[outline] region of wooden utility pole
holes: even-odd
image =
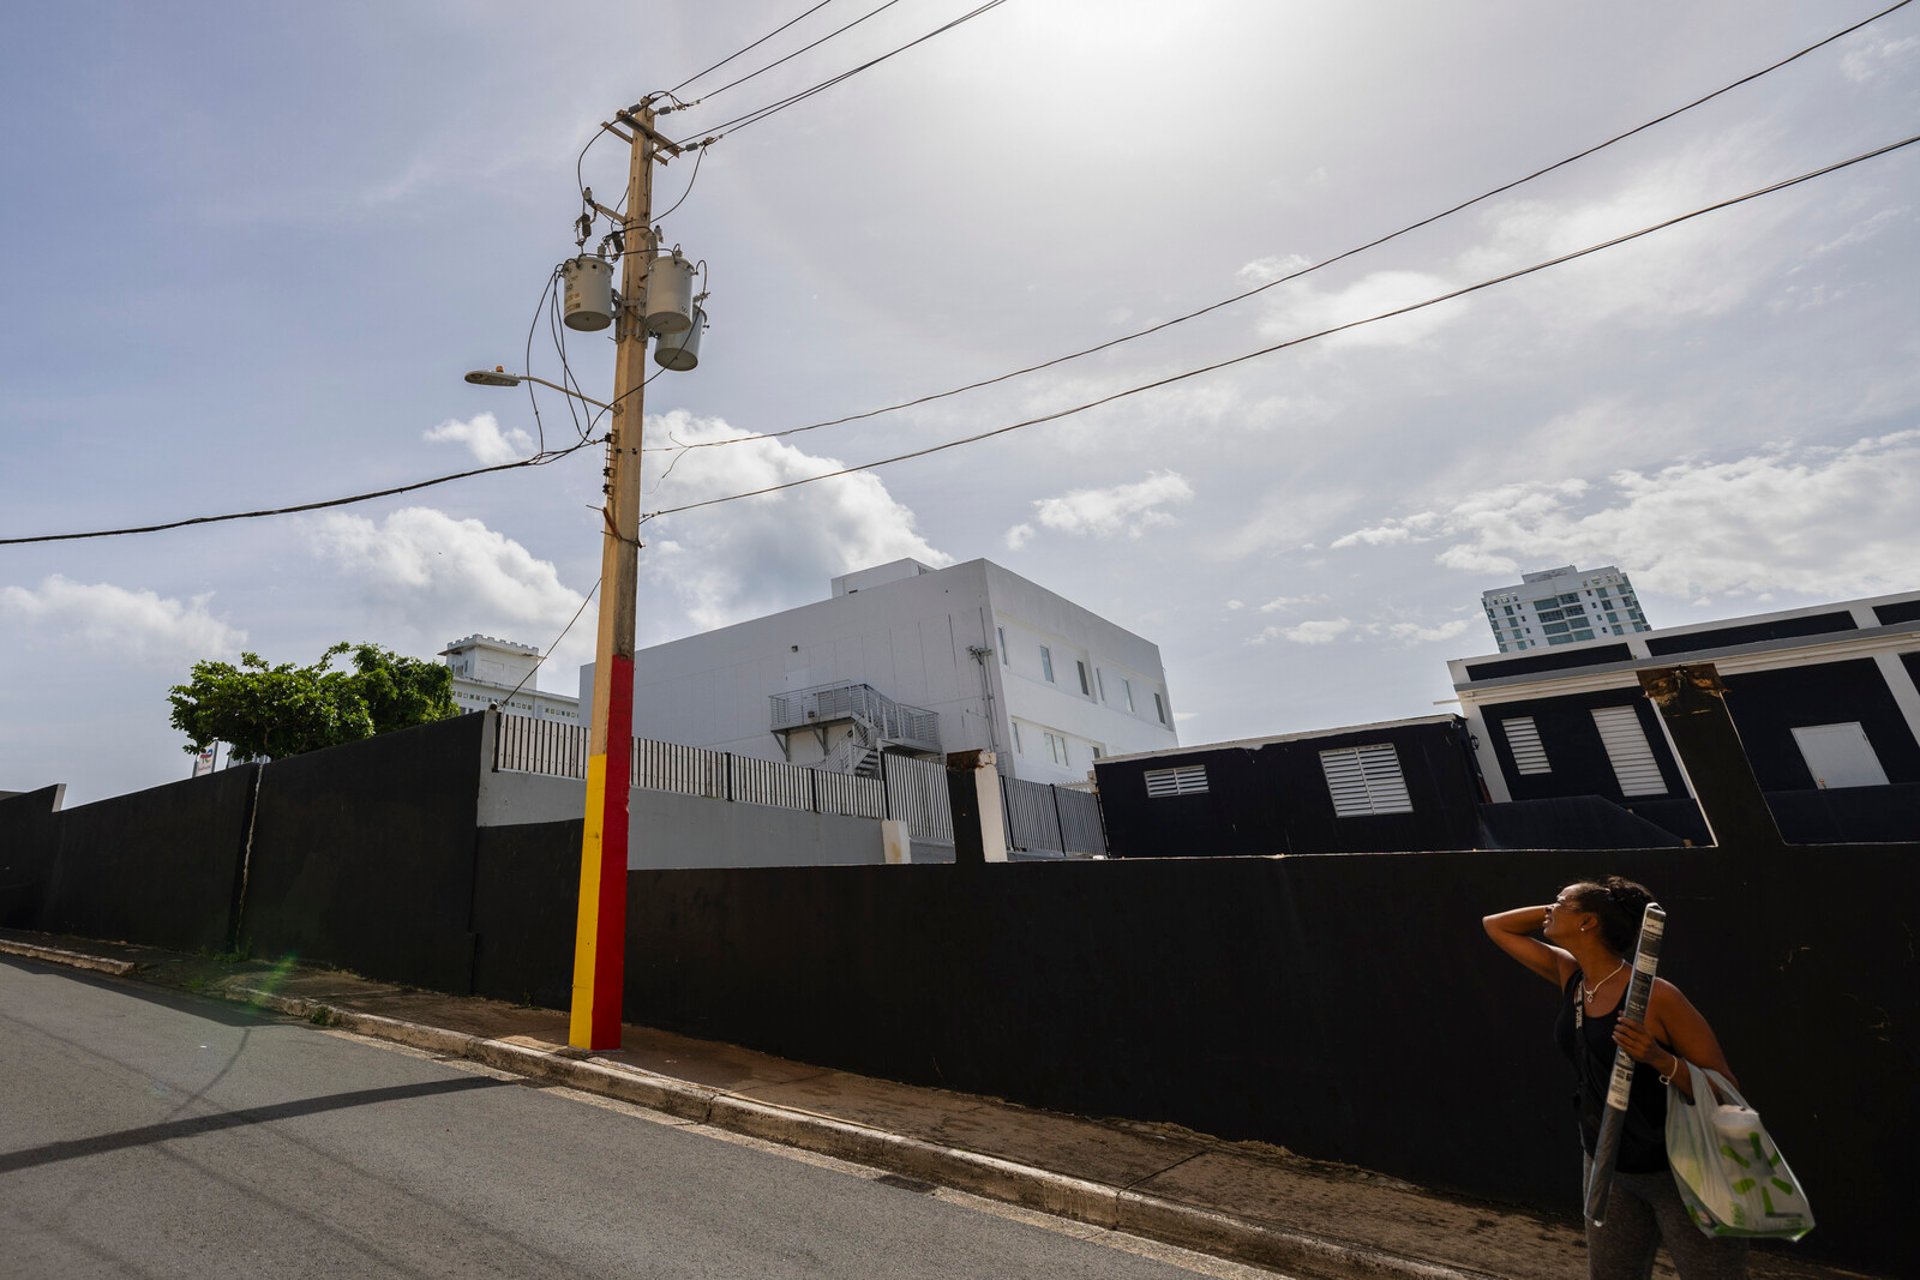
[[[615,116],[624,130],[607,125],[612,133],[630,133],[631,158],[622,239],[620,298],[616,314],[616,381],[609,436],[601,586],[569,1041],[576,1049],[609,1050],[620,1046],[626,941],[626,895],[633,740],[633,697],[638,538],[645,361],[648,335],[645,319],[648,272],[657,248],[651,223],[652,168],[656,154],[655,111],[645,103]]]

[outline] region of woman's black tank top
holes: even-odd
[[[1585,1017],[1581,1026],[1575,1026],[1574,1010],[1578,995],[1579,972],[1565,985],[1555,1032],[1557,1045],[1573,1065],[1575,1081],[1574,1102],[1585,1152],[1594,1154],[1616,1050],[1612,1035],[1619,1016],[1619,1007],[1604,1015]],[[1668,1169],[1664,1135],[1668,1092],[1653,1067],[1636,1063],[1616,1167],[1626,1173],[1656,1173]]]

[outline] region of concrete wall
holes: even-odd
[[[880,821],[632,788],[630,794],[629,868],[879,865],[885,861]],[[478,821],[481,829],[579,820],[585,805],[584,781],[528,774],[487,772],[481,779]]]

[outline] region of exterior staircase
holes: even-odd
[[[847,682],[772,695],[770,729],[790,759],[790,735],[797,731],[813,732],[825,754],[818,768],[868,777],[879,776],[883,751],[920,756],[939,756],[944,752],[939,740],[937,713],[901,703],[863,683]]]

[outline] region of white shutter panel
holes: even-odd
[[[1633,706],[1594,709],[1592,715],[1622,792],[1625,797],[1667,795],[1668,789],[1644,733],[1640,720]]]
[[[1534,721],[1531,716],[1502,720],[1502,728],[1515,761],[1516,769],[1520,775],[1551,773],[1551,766]]]
[[[1153,798],[1206,793],[1209,788],[1204,764],[1144,771],[1143,776],[1148,797]]]
[[[1359,747],[1321,751],[1320,758],[1337,817],[1412,812],[1413,808],[1394,746],[1389,743]]]

